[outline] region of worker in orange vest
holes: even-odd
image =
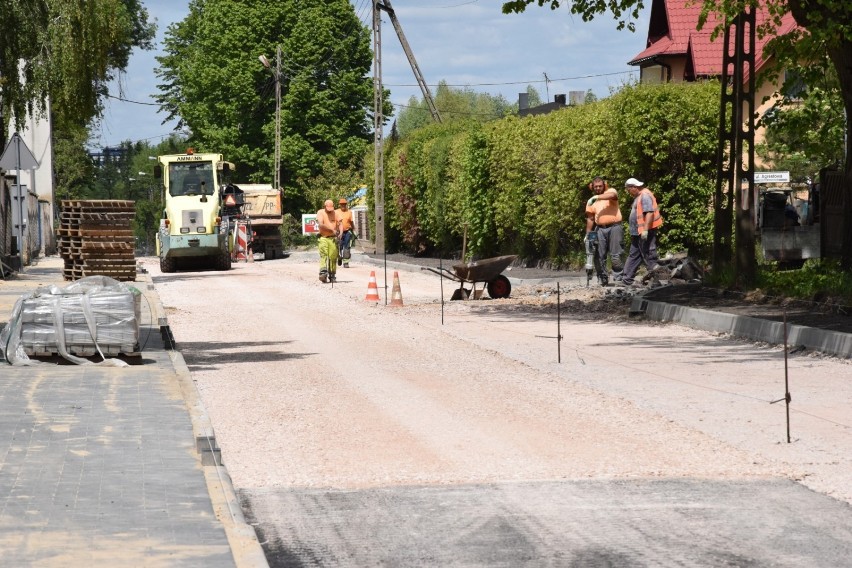
[[[354,239],[354,223],[352,211],[348,207],[348,202],[344,197],[339,200],[339,207],[335,212],[336,217],[340,225],[339,249],[338,266],[342,265],[344,268],[348,268],[351,255],[351,246]]]
[[[625,182],[625,186],[630,195],[634,198],[629,219],[629,230],[631,241],[630,248],[623,272],[623,285],[632,285],[637,272],[640,265],[644,263],[649,274],[658,268],[657,241],[657,232],[663,221],[654,195],[640,180],[631,177]]]

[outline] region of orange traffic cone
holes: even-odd
[[[399,277],[397,270],[394,273],[393,285],[390,306],[403,306],[403,302],[400,285]]]
[[[368,291],[364,301],[376,302],[380,302],[377,285],[375,271],[371,271],[368,287]]]

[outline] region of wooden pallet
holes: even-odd
[[[63,200],[60,216],[60,226],[56,232],[59,254],[64,260],[63,279],[68,280],[76,280],[87,276],[102,275],[125,281],[134,281],[136,277],[136,266],[134,252],[135,240],[131,224],[135,214],[135,202],[124,200]]]
[[[60,355],[58,347],[54,345],[30,344],[21,343],[27,356],[36,357],[51,357]],[[115,356],[123,354],[129,356],[141,356],[139,345],[109,345],[99,345],[100,349],[104,356]],[[99,354],[93,345],[66,345],[67,352],[78,357],[90,357]]]

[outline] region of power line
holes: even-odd
[[[469,1],[458,4],[442,6],[437,6],[434,8],[446,9],[459,7],[471,4],[478,2],[478,0],[469,0]]]
[[[162,106],[158,103],[153,103],[137,101],[132,100],[108,94],[104,95],[108,98],[114,99],[119,101],[124,102],[141,105],[150,106]]]
[[[443,110],[440,112],[450,115],[480,116],[499,118],[506,117],[505,113],[503,114],[495,112],[487,113],[482,113],[459,111]],[[413,106],[400,104],[391,102],[392,106],[399,108],[404,108],[426,112],[430,112],[428,108],[417,107]]]
[[[553,79],[544,79],[524,81],[498,82],[475,83],[459,84],[444,84],[444,86],[453,87],[495,86],[512,85],[539,83],[549,83],[563,81],[568,81],[625,74],[638,73],[638,70],[627,70],[623,71],[603,73]],[[387,84],[386,82],[385,86],[402,87],[415,87],[420,86],[415,84]],[[431,84],[428,86],[440,86],[435,84]]]

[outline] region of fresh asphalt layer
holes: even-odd
[[[558,481],[445,486],[399,487],[360,490],[272,489],[240,493],[266,549],[271,567],[332,566],[460,566],[693,567],[724,566],[831,567],[848,566],[852,553],[852,508],[847,504],[816,493],[788,480],[746,481],[717,481],[683,479],[633,480]]]

